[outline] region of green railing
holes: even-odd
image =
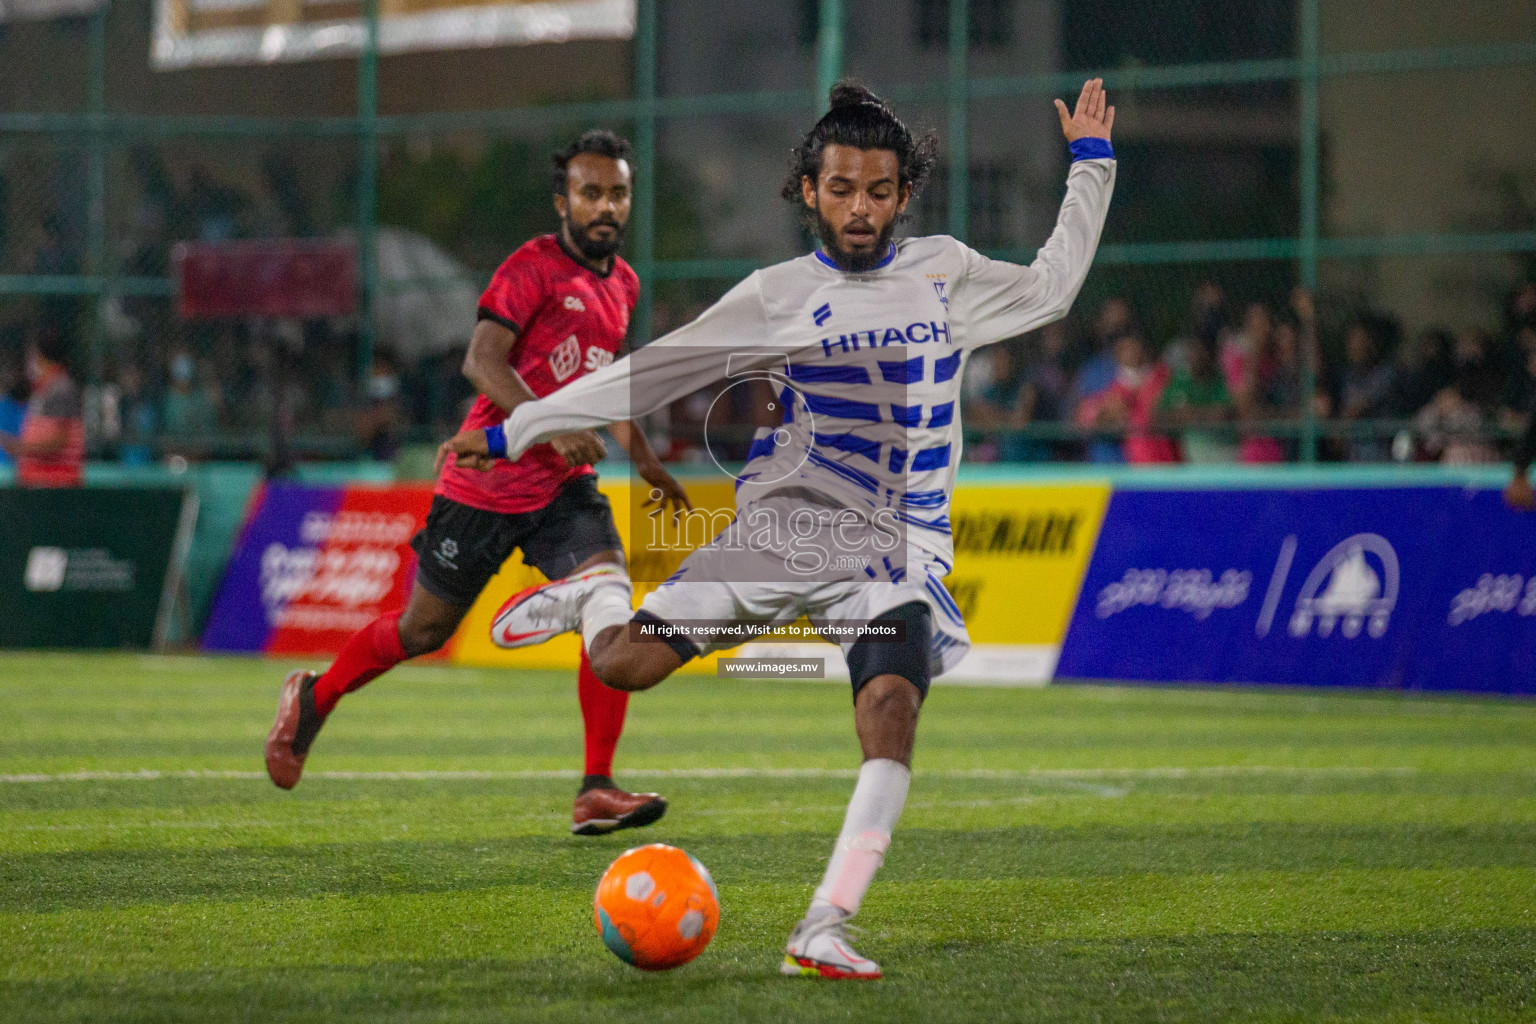
[[[636,201],[631,236],[633,262],[644,284],[636,321],[642,343],[648,339],[655,282],[737,278],[760,266],[760,261],[740,258],[658,259],[656,255],[657,124],[664,119],[713,114],[817,113],[844,66],[844,2],[820,0],[814,88],[685,96],[657,95],[658,0],[637,0],[633,98],[466,112],[382,115],[378,111],[378,1],[363,0],[366,29],[357,80],[357,113],[349,117],[170,116],[112,112],[106,104],[106,7],[90,15],[87,110],[74,113],[0,112],[0,142],[45,136],[87,150],[87,227],[83,273],[76,276],[0,274],[0,296],[170,296],[175,288],[168,278],[117,275],[106,255],[106,162],[110,149],[137,141],[179,138],[355,138],[359,163],[356,222],[360,261],[361,331],[357,372],[365,373],[372,357],[375,301],[382,291],[375,248],[379,140],[425,132],[522,130],[581,122],[623,121],[633,125],[637,159]],[[939,81],[885,88],[892,100],[941,102],[947,112],[947,156],[952,169],[969,166],[969,106],[977,100],[1073,93],[1087,74],[1101,74],[1110,90],[1159,89],[1290,81],[1298,85],[1299,219],[1294,236],[1196,241],[1106,244],[1097,260],[1104,266],[1260,261],[1292,262],[1300,284],[1316,287],[1319,261],[1334,258],[1536,251],[1536,231],[1320,237],[1320,82],[1334,77],[1536,66],[1536,40],[1322,55],[1319,46],[1319,0],[1298,0],[1297,54],[1293,57],[997,76],[972,76],[968,67],[970,14],[969,0],[949,0],[948,76]],[[948,230],[961,239],[968,233],[968,175],[949,174]],[[88,373],[99,378],[107,349],[99,300],[88,324]],[[1301,459],[1315,461],[1320,425],[1308,407],[1299,427]],[[389,283],[390,290],[455,283],[453,279]],[[1030,248],[995,251],[1002,258],[1031,259]],[[1303,393],[1310,393],[1317,367],[1304,366]]]

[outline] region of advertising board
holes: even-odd
[[[0,569],[0,647],[149,648],[164,638],[173,612],[179,565],[184,562],[197,512],[196,498],[182,488],[0,488]]]
[[[1114,493],[1063,647],[1057,675],[1070,678],[1536,692],[1536,519],[1506,510],[1497,491],[1450,487],[1125,491]]]
[[[258,493],[229,563],[202,640],[209,651],[315,654],[335,653],[351,634],[383,613],[404,605],[414,574],[415,556],[408,542],[424,522],[432,495],[428,486],[386,486],[315,487],[270,483]]]

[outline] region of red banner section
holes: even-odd
[[[357,309],[355,248],[349,244],[304,240],[282,239],[274,240],[245,240],[219,243],[179,242],[172,255],[178,284],[179,315],[186,319],[253,315],[303,317],[348,315]]]

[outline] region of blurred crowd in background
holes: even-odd
[[[1173,337],[1149,337],[1130,299],[1114,297],[1037,332],[975,353],[967,363],[963,400],[969,462],[1268,463],[1297,460],[1304,412],[1310,405],[1319,423],[1319,457],[1328,461],[1498,462],[1536,400],[1536,283],[1514,291],[1501,324],[1431,327],[1407,336],[1394,316],[1380,311],[1320,318],[1310,295],[1299,289],[1280,301],[1235,301],[1212,281],[1193,289],[1186,327]],[[355,367],[356,325],[343,319],[245,319],[176,326],[166,340],[144,332],[136,344],[115,349],[100,384],[84,386],[81,405],[92,456],[140,465],[177,455],[190,460],[245,457],[286,444],[294,457],[396,459],[407,447],[429,445],[453,432],[476,395],[461,371],[463,346],[408,360],[380,348],[361,381]],[[669,460],[708,462],[703,423],[719,387],[678,402],[650,424],[659,449]],[[28,392],[23,343],[0,351],[0,432],[17,432]],[[78,310],[45,304],[28,337],[68,330]],[[702,308],[661,306],[657,319],[680,322]]]
[[[1526,284],[1511,295],[1502,325],[1432,326],[1409,337],[1390,313],[1370,311],[1327,319],[1338,326],[1321,332],[1313,296],[1298,288],[1284,302],[1231,302],[1217,283],[1207,281],[1194,288],[1184,329],[1172,338],[1150,338],[1138,323],[1135,305],[1123,298],[1110,298],[1081,322],[1067,321],[985,352],[971,361],[966,380],[968,426],[985,432],[970,458],[1005,461],[1077,460],[1138,463],[1264,463],[1295,460],[1301,421],[1308,406],[1322,426],[1320,457],[1332,461],[1440,461],[1465,464],[1499,460],[1501,439],[1522,427],[1536,395],[1536,284]],[[1068,424],[1082,435],[1049,440],[1032,438],[1025,428],[1032,424]]]
[[[1390,311],[1350,309],[1303,292],[1258,297],[1227,294],[1219,282],[1206,279],[1191,286],[1182,325],[1167,337],[1146,330],[1133,295],[1079,304],[1067,321],[973,354],[964,381],[965,458],[981,462],[1272,463],[1298,459],[1306,409],[1317,416],[1319,458],[1331,461],[1497,462],[1536,399],[1536,282],[1512,290],[1499,323],[1444,325],[1407,334]],[[435,318],[453,321],[434,344],[402,345],[383,329],[367,372],[361,372],[356,317],[180,320],[173,299],[127,295],[110,300],[104,314],[109,341],[98,381],[82,386],[80,403],[91,456],[136,465],[166,459],[262,458],[280,465],[302,458],[367,458],[390,462],[450,435],[476,395],[459,370],[473,321],[474,276],[465,271]],[[174,240],[314,236],[326,220],[292,187],[280,163],[267,167],[267,201],[256,201],[193,167],[173,176],[151,161],[138,166],[140,205],[118,247],[124,276],[167,278]],[[25,354],[30,341],[68,352],[71,375],[83,382],[85,298],[47,295],[14,307],[0,325],[0,433],[16,434],[29,391]],[[659,451],[673,461],[709,461],[703,422],[719,387],[677,403],[649,424]],[[13,238],[5,262],[13,269],[40,275],[80,274],[79,246],[51,219],[24,255]],[[708,296],[657,296],[653,321],[660,333],[701,313]],[[717,456],[744,455],[753,423],[746,429],[715,443]],[[395,309],[380,309],[381,320],[399,319]]]

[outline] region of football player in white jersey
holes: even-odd
[[[782,969],[786,974],[865,979],[880,978],[880,966],[852,950],[845,929],[880,867],[907,795],[917,719],[932,676],[954,667],[969,647],[964,621],[942,582],[953,561],[948,512],[960,451],[959,389],[966,353],[1064,317],[1085,279],[1099,240],[1116,175],[1109,138],[1114,116],[1099,79],[1088,81],[1072,111],[1055,101],[1073,160],[1056,228],[1032,264],[1021,266],[991,260],[947,236],[892,240],[895,225],[934,163],[935,138],[916,138],[881,99],[861,87],[841,83],[831,94],[831,108],[797,146],[784,196],[813,219],[823,244],[812,254],[753,273],[692,323],[544,399],[520,405],[502,426],[464,432],[442,445],[465,465],[489,465],[552,436],[640,416],[722,378],[753,372],[778,384],[785,423],[758,443],[738,480],[736,518],[632,612],[628,581],[561,579],[511,601],[497,616],[492,638],[521,645],[579,629],[599,679],[621,690],[653,687],[692,657],[740,644],[739,623],[785,624],[804,616],[845,650],[854,692],[855,723],[864,759],[840,836],[806,915],[790,936]]]

